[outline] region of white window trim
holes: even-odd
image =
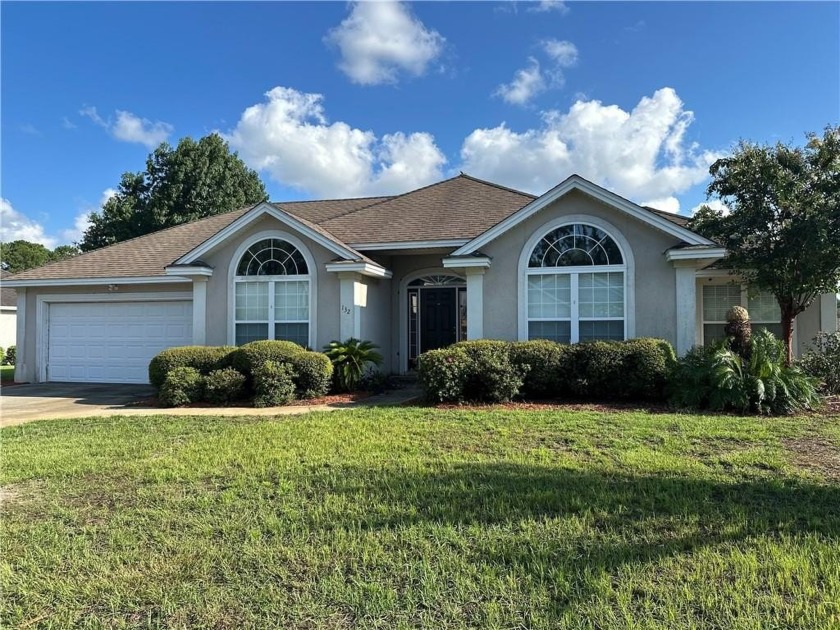
[[[89,294],[48,294],[36,296],[36,327],[35,352],[37,369],[37,382],[47,382],[48,347],[50,304],[55,303],[81,303],[114,302],[193,301],[193,294],[189,292],[176,292],[115,293]]]
[[[232,256],[228,272],[228,345],[235,345],[236,340],[235,329],[236,320],[235,315],[235,285],[237,281],[250,281],[254,282],[265,281],[280,278],[284,280],[296,280],[309,279],[309,324],[308,347],[317,348],[317,268],[315,260],[307,246],[297,237],[287,232],[279,230],[265,230],[252,235],[241,243]],[[248,249],[257,242],[265,239],[280,239],[288,242],[298,249],[306,262],[309,274],[305,276],[301,275],[289,276],[239,276],[236,272],[241,258]],[[269,290],[269,301],[273,302],[273,292]]]
[[[543,224],[535,230],[525,244],[520,254],[517,277],[518,281],[518,339],[523,341],[528,339],[528,275],[570,273],[573,278],[579,273],[624,272],[624,339],[635,338],[635,263],[632,249],[628,241],[616,227],[599,217],[582,214],[574,214],[556,218]],[[551,231],[563,226],[581,223],[591,225],[604,231],[614,240],[622,255],[624,265],[583,266],[552,268],[538,268],[530,269],[528,265],[532,251],[539,241]],[[572,307],[572,319],[577,313],[576,304]]]

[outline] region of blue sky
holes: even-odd
[[[2,3],[2,148],[0,238],[38,240],[50,246],[78,239],[88,212],[98,207],[125,171],[143,170],[146,156],[157,142],[220,131],[264,180],[273,200],[399,193],[456,174],[460,171],[539,194],[575,171],[636,201],[686,213],[703,201],[709,163],[732,148],[739,138],[802,143],[805,133],[840,121],[840,3],[543,2],[295,3]]]

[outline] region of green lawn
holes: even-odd
[[[10,383],[14,381],[14,376],[15,366],[11,365],[6,366],[0,366],[0,383]]]
[[[407,409],[341,411],[275,420],[154,417],[40,422],[2,430],[1,627],[52,627],[509,628],[840,628],[840,422],[838,418],[772,419],[632,413]]]

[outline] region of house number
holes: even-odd
[[[348,315],[352,313],[351,309],[345,305],[341,305],[341,309],[342,313]]]

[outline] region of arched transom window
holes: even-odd
[[[235,311],[234,316],[235,342],[238,346],[256,340],[279,339],[292,341],[304,346],[309,345],[310,313],[310,278],[308,266],[301,252],[289,242],[278,238],[268,238],[256,242],[247,249],[238,262],[234,279],[235,287]]]
[[[543,338],[568,343],[596,339],[625,339],[625,285],[626,269],[621,250],[615,240],[602,229],[592,225],[576,223],[553,228],[540,239],[530,253],[527,270],[527,299],[528,335],[530,339]]]

